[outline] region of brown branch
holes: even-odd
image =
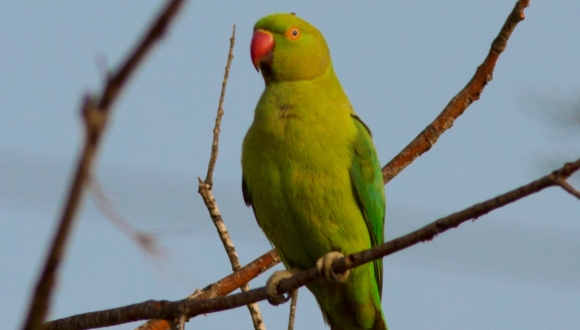
[[[568,163],[561,168],[537,180],[491,199],[437,220],[413,232],[370,249],[349,255],[342,259],[336,260],[333,264],[333,270],[339,273],[379,258],[387,256],[421,242],[432,240],[436,236],[469,220],[475,219],[494,210],[552,186],[559,186],[561,181],[566,179],[580,169],[580,158],[574,162]],[[205,299],[186,299],[174,302],[164,301],[151,301],[104,311],[83,314],[47,323],[45,329],[88,329],[80,326],[89,320],[100,320],[99,326],[113,325],[152,317],[170,319],[182,314],[191,317],[202,314],[226,310],[267,299],[267,290],[263,287],[245,292],[224,297]],[[323,277],[315,266],[289,279],[282,280],[278,287],[278,293],[287,293]]]
[[[297,303],[298,295],[298,290],[295,290],[290,293],[291,302],[290,307],[289,321],[288,330],[292,330],[294,329],[295,317]]]
[[[225,296],[236,290],[241,286],[269,269],[281,261],[280,260],[275,250],[270,250],[244,267],[222,279],[205,287],[204,289],[198,290],[185,299],[206,299]],[[43,329],[88,329],[114,325],[109,323],[110,317],[107,315],[89,318],[75,316],[70,318],[49,322],[44,325]],[[177,323],[172,318],[167,319],[153,319],[140,326],[135,330],[167,330],[176,328]],[[115,323],[120,324],[125,322]]]
[[[54,286],[57,280],[57,274],[63,255],[76,212],[81,201],[85,186],[90,174],[92,163],[100,141],[101,135],[106,126],[110,109],[128,80],[155,43],[160,40],[181,6],[184,0],[170,1],[158,17],[155,23],[117,72],[107,81],[99,100],[90,95],[86,95],[82,108],[82,112],[86,131],[84,147],[79,156],[73,180],[70,186],[68,196],[62,211],[57,230],[54,237],[42,271],[39,277],[32,297],[24,324],[22,329],[39,329],[47,314]]]
[[[220,96],[213,134],[213,138],[212,147],[210,158],[208,166],[208,171],[206,176],[205,183],[209,185],[210,189],[213,185],[213,173],[217,159],[218,153],[219,137],[221,121],[222,117],[224,113],[223,108],[223,104],[225,96],[226,89],[231,63],[233,59],[233,50],[235,42],[235,24],[233,27],[232,36],[230,39],[230,45],[227,62],[225,69],[224,78],[222,83],[222,87]]]
[[[492,74],[497,60],[499,56],[505,49],[509,38],[518,23],[524,19],[524,10],[529,4],[529,0],[519,0],[505,22],[499,34],[492,43],[491,48],[487,56],[483,62],[477,69],[473,77],[461,91],[455,96],[451,100],[436,119],[430,124],[410,143],[394,158],[382,169],[384,183],[387,183],[417,158],[430,149],[437,141],[440,136],[453,125],[453,123],[473,102],[478,100],[486,85],[493,78]]]

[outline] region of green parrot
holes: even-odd
[[[256,23],[251,44],[251,57],[254,65],[263,75],[265,87],[256,107],[253,122],[243,141],[242,162],[243,175],[242,184],[244,199],[247,205],[252,206],[257,222],[277,251],[287,269],[303,270],[317,265],[328,278],[307,285],[321,308],[325,320],[333,330],[350,329],[387,329],[381,306],[382,278],[382,259],[368,263],[343,274],[334,274],[331,270],[332,261],[336,258],[370,248],[383,242],[385,199],[381,169],[369,129],[356,114],[333,69],[329,49],[323,36],[317,28],[292,13],[267,15]]]

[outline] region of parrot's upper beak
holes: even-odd
[[[260,66],[261,62],[266,59],[271,61],[271,52],[274,47],[274,39],[271,33],[265,30],[259,29],[255,31],[251,43],[251,50],[250,48],[252,62],[257,71],[260,71]]]

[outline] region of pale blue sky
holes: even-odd
[[[318,27],[328,39],[338,77],[362,119],[370,126],[383,165],[416,136],[466,83],[483,59],[515,1],[319,1],[293,1],[218,2],[205,0],[189,3],[168,35],[131,82],[118,103],[99,156],[96,174],[117,211],[139,228],[157,233],[165,254],[159,258],[147,256],[101,214],[88,197],[75,228],[51,312],[52,319],[153,299],[180,299],[229,273],[230,266],[197,191],[196,177],[205,175],[213,126],[232,25],[237,24],[236,50],[226,97],[219,157],[215,175],[215,194],[243,264],[271,249],[240,196],[240,147],[264,83],[248,57],[253,23],[266,14],[292,10]],[[0,227],[0,318],[8,329],[19,325],[57,217],[83,135],[78,110],[82,92],[100,87],[103,78],[102,63],[115,67],[163,2],[157,1],[91,1],[11,2],[0,0]],[[386,239],[406,233],[433,220],[526,183],[580,155],[578,127],[553,124],[551,113],[578,99],[580,69],[579,2],[571,0],[554,2],[532,0],[524,21],[519,24],[495,70],[494,79],[481,96],[427,154],[418,159],[387,186]],[[384,259],[383,303],[389,329],[580,329],[580,202],[554,187],[424,243]],[[251,329],[249,313],[243,308],[191,319],[191,329]],[[300,290],[296,329],[322,328],[322,317],[308,290]],[[268,329],[286,328],[288,306],[275,307],[260,303]],[[264,275],[251,282],[252,287],[262,286],[268,277]],[[133,329],[135,323],[114,329]]]

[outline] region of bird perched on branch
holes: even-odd
[[[277,294],[276,286],[280,279],[316,265],[327,278],[309,284],[308,289],[315,295],[325,320],[333,330],[374,329],[386,329],[381,303],[382,279],[382,260],[376,260],[341,274],[332,272],[332,263],[336,258],[373,247],[383,242],[385,199],[381,169],[369,129],[356,114],[333,69],[329,49],[323,36],[314,26],[292,14],[272,14],[261,19],[255,24],[251,47],[251,56],[254,67],[261,72],[265,82],[265,88],[256,107],[253,122],[244,139],[242,159],[243,176],[242,183],[245,202],[252,207],[258,223],[279,254],[288,271],[277,272],[268,282],[268,289],[272,296]]]

